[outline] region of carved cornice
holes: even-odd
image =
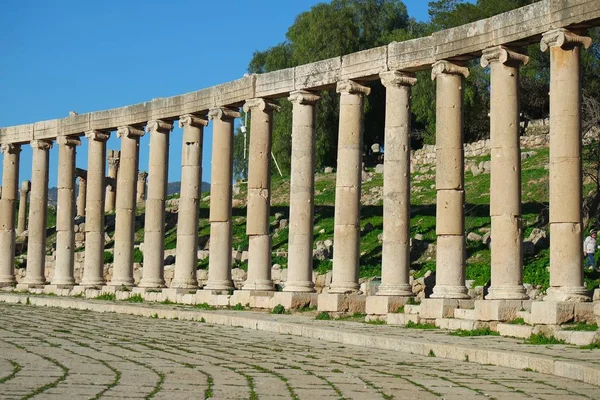
[[[371,88],[361,85],[351,80],[338,81],[336,87],[336,92],[342,94],[358,94],[369,95],[371,91]]]
[[[80,138],[76,136],[59,136],[56,141],[59,145],[75,147],[76,146],[80,146],[81,142]]]
[[[379,74],[382,85],[386,87],[414,86],[417,81],[413,74],[400,71],[387,71]]]
[[[103,132],[95,130],[93,130],[85,132],[85,136],[90,140],[99,141],[99,142],[106,141],[110,138],[110,132]]]
[[[592,38],[585,36],[580,36],[570,31],[563,28],[559,28],[547,32],[543,34],[540,44],[540,49],[544,52],[551,47],[571,48],[582,44],[587,50],[592,42]]]
[[[147,179],[148,175],[148,173],[144,171],[140,171],[142,172],[138,172],[138,176],[137,180],[140,181],[145,181]]]
[[[257,107],[260,111],[266,112],[273,111],[279,111],[281,107],[277,104],[268,100],[261,98],[253,98],[255,99],[250,99],[246,101],[243,107],[244,112],[248,112]]]
[[[200,128],[204,127],[208,125],[208,120],[200,118],[200,117],[190,114],[186,114],[179,117],[179,126],[180,128],[184,128],[186,126],[191,126],[195,127]]]
[[[141,129],[131,126],[127,125],[129,126],[124,126],[118,127],[117,132],[117,137],[120,138],[124,136],[126,136],[133,139],[142,137],[145,133],[143,129]]]
[[[166,122],[162,120],[152,120],[147,123],[145,128],[146,132],[150,133],[151,132],[156,132],[166,134],[170,133],[173,129],[173,124]]]
[[[445,74],[461,75],[466,78],[470,75],[469,71],[466,67],[444,60],[435,62],[432,66],[432,80],[435,80],[438,75]]]
[[[295,91],[290,93],[288,100],[292,103],[296,104],[311,105],[315,104],[319,101],[321,97],[316,94],[312,92],[303,90],[298,90],[300,91]]]
[[[31,181],[27,180],[22,182],[20,187],[19,189],[20,193],[25,195],[30,192],[31,188]]]
[[[44,150],[50,150],[53,146],[53,145],[52,141],[48,140],[33,140],[29,143],[33,149]]]
[[[0,148],[0,152],[1,152],[5,154],[19,154],[21,151],[21,146],[20,144],[16,144],[4,143],[6,144],[2,144]]]
[[[217,119],[224,121],[228,120],[232,120],[241,116],[237,108],[219,107],[209,109],[208,116],[210,120]]]
[[[506,47],[501,45],[485,49],[483,52],[480,61],[480,65],[485,68],[493,62],[499,62],[503,64],[515,67],[519,67],[528,63],[529,57],[526,55],[513,51]]]

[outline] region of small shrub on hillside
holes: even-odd
[[[143,252],[138,248],[134,248],[133,257],[133,262],[136,263],[142,263],[143,261]]]

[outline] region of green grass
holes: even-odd
[[[487,327],[486,328],[482,328],[473,330],[459,330],[448,333],[453,336],[467,337],[472,336],[499,336],[499,333],[495,331],[490,330],[490,329],[491,328]]]
[[[103,293],[98,296],[94,298],[98,300],[104,300],[115,301],[116,299],[116,295],[113,293]]]
[[[139,303],[144,302],[144,299],[141,294],[137,293],[139,294],[135,294],[126,299],[125,301],[135,303]]]
[[[600,342],[596,341],[588,345],[580,346],[580,349],[596,350],[600,349]]]
[[[245,309],[245,307],[240,303],[238,303],[234,306],[230,308],[233,310],[240,311],[244,311]]]
[[[284,305],[278,304],[271,310],[271,314],[285,314],[286,312]]]
[[[598,323],[588,324],[584,322],[579,322],[575,325],[567,326],[566,327],[562,327],[563,330],[572,331],[597,331],[598,329]]]
[[[133,257],[133,262],[136,263],[142,263],[143,261],[143,253],[138,247],[134,248]]]
[[[104,264],[112,264],[114,260],[114,256],[113,252],[105,251],[104,254]]]
[[[330,320],[332,319],[329,313],[325,312],[321,312],[314,318],[317,320]]]
[[[216,307],[212,306],[205,302],[203,303],[201,303],[194,305],[194,309],[195,308],[203,310],[216,310]]]
[[[406,328],[415,329],[430,330],[434,330],[439,329],[438,327],[433,324],[427,323],[415,323],[412,321],[408,321],[405,326]]]
[[[528,344],[539,345],[547,345],[562,344],[566,344],[565,340],[558,339],[552,336],[546,336],[545,334],[539,333],[541,334],[533,334],[527,339],[526,339],[524,343]]]
[[[516,319],[506,322],[509,324],[522,325],[526,325],[526,324],[523,318],[514,318]]]

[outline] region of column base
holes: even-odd
[[[459,286],[441,285],[436,285],[433,289],[433,294],[429,297],[432,299],[470,299],[470,296],[468,294],[468,289],[463,285]]]
[[[272,280],[256,280],[252,281],[246,281],[242,288],[242,290],[260,291],[274,291],[274,286]]]
[[[4,276],[0,277],[0,287],[15,286],[17,283],[16,278],[13,276],[7,275],[9,276]]]
[[[175,289],[184,289],[195,290],[199,288],[198,281],[189,279],[190,280],[180,279],[175,279],[171,281],[170,288]]]
[[[424,319],[453,318],[455,309],[459,308],[459,299],[434,299],[430,298],[428,299],[423,299],[419,307],[419,318]]]
[[[492,285],[488,290],[488,295],[484,298],[487,300],[526,300],[529,298],[523,285]]]
[[[232,280],[225,280],[219,281],[213,280],[209,280],[203,289],[203,290],[216,291],[229,291],[234,289],[234,286]]]
[[[125,287],[129,288],[134,287],[135,283],[132,277],[131,279],[121,279],[113,280],[107,283],[105,286],[116,287]]]
[[[366,296],[358,294],[345,294],[323,293],[318,295],[318,311],[333,312],[343,312],[364,313],[365,311]]]
[[[154,288],[159,289],[164,288],[166,287],[164,279],[146,279],[142,278],[138,285],[138,287],[143,288],[150,288],[150,289]]]
[[[368,315],[386,315],[389,313],[395,312],[399,308],[404,306],[408,300],[409,297],[403,296],[386,296],[378,294],[374,296],[368,296],[366,299],[365,313]]]
[[[71,287],[75,286],[75,280],[73,279],[64,279],[62,280],[54,280],[50,282],[51,287],[52,286],[55,286],[61,288]]]
[[[101,278],[89,278],[83,277],[79,285],[79,286],[90,287],[100,287],[106,285],[106,283],[105,279]]]
[[[412,297],[414,296],[411,285],[407,284],[381,284],[376,294],[378,296],[393,296]]]
[[[551,287],[547,289],[547,295],[544,299],[544,301],[577,302],[586,302],[591,301],[586,288],[582,286],[578,287],[568,287],[564,286],[562,287]]]
[[[332,282],[327,293],[332,294],[363,294],[360,291],[360,286],[355,282]]]
[[[315,293],[314,282],[310,281],[289,281],[291,282],[286,282],[282,292],[303,293]]]

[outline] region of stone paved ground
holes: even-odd
[[[532,372],[378,350],[252,330],[196,322],[135,317],[126,315],[17,305],[0,304],[0,398],[75,398],[156,398],[173,399],[210,398],[267,399],[304,398],[387,399],[461,399],[480,398],[515,399],[528,398],[541,399],[600,398],[600,388],[584,383]]]

